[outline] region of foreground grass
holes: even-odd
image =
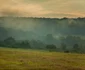
[[[28,50],[16,49],[4,48],[0,48],[0,70],[85,70],[85,54],[75,54],[67,53],[69,54],[64,53],[50,52],[35,50]]]

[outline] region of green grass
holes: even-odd
[[[85,54],[81,54],[65,53],[49,52],[47,51],[31,50],[16,49],[6,48],[0,48],[0,70],[85,70]]]

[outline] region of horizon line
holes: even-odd
[[[81,18],[85,18],[85,17],[60,17],[62,18],[58,17],[32,17],[26,16],[28,17],[24,16],[0,16],[0,18],[4,17],[5,18],[40,18],[53,19],[74,19]]]

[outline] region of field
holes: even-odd
[[[28,50],[24,49],[26,50],[22,49],[18,49],[4,48],[0,48],[0,70],[85,70],[85,54],[80,54],[66,53],[50,52],[46,51],[34,50],[29,50],[31,49]]]

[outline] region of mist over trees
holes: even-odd
[[[35,49],[52,50],[57,49],[54,51],[67,52],[72,52],[81,53],[85,53],[85,25],[85,18],[60,18],[62,19],[56,18],[32,18],[28,17],[30,18],[22,17],[23,18],[17,17],[0,17],[0,46],[3,47],[20,48],[31,49]]]

